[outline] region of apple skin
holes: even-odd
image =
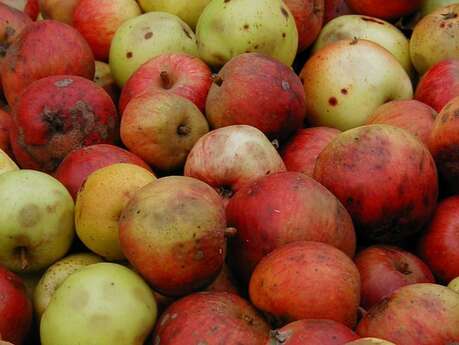
[[[314,172],[314,178],[332,192],[343,204],[352,217],[357,231],[365,239],[382,243],[396,243],[421,230],[435,210],[438,194],[438,179],[435,163],[427,148],[415,137],[405,130],[387,125],[367,125],[350,130],[341,134],[322,151],[317,160]]]
[[[308,176],[312,177],[317,158],[320,153],[341,131],[333,128],[323,127],[313,127],[311,128],[301,129],[294,134],[286,145],[282,148],[281,155],[288,171],[293,171],[300,172]]]
[[[39,7],[39,0],[2,0],[2,3],[25,13],[30,19],[35,20],[37,19],[40,10]]]
[[[132,98],[138,96],[144,92],[152,90],[166,91],[186,98],[193,102],[203,113],[205,110],[205,105],[209,89],[212,83],[212,73],[208,66],[200,59],[191,55],[180,53],[173,53],[169,54],[162,54],[149,60],[138,69],[129,79],[124,86],[120,97],[119,106],[121,115],[125,108]]]
[[[346,2],[346,0],[323,0],[325,1],[324,5],[324,24],[328,23],[328,22],[337,17],[344,15],[351,14],[353,13],[348,6]]]
[[[10,142],[10,134],[9,134],[12,123],[12,120],[10,114],[0,109],[0,149],[2,150],[9,155],[12,156],[12,152]]]
[[[388,0],[383,3],[378,0],[346,0],[348,6],[356,13],[376,17],[383,19],[394,19],[411,14],[420,8],[422,0]]]
[[[293,322],[280,329],[271,332],[271,337],[266,345],[276,345],[280,344],[285,345],[302,345],[306,344],[311,345],[341,345],[345,342],[351,341],[359,338],[351,329],[338,322],[330,320],[319,320],[309,319],[307,320],[301,320]]]
[[[371,337],[367,337],[365,338],[361,338],[354,341],[349,342],[343,345],[397,345],[393,343],[385,340]]]
[[[232,125],[248,125],[258,128],[270,138],[284,140],[292,133],[303,126],[305,114],[305,98],[303,88],[299,77],[287,66],[268,56],[257,53],[246,53],[233,58],[222,68],[214,79],[207,98],[206,107],[206,115],[212,128],[219,128]]]
[[[400,64],[391,53],[377,44],[366,40],[341,40],[327,46],[320,50],[309,59],[301,71],[300,77],[303,81],[306,103],[306,118],[313,126],[325,126],[344,130],[363,125],[377,107],[391,100],[400,99],[411,99],[413,91],[409,76]]]
[[[102,87],[111,97],[114,103],[117,104],[119,99],[120,91],[111,73],[111,70],[109,64],[99,61],[95,61],[95,73],[93,81],[98,85]]]
[[[49,19],[59,21],[71,25],[73,20],[73,13],[79,1],[80,0],[40,0],[40,10],[42,15],[44,19]]]
[[[24,284],[19,277],[0,265],[0,339],[11,342],[17,345],[21,345],[24,341],[28,333],[32,323],[32,304],[27,296]]]
[[[368,309],[390,295],[399,288],[406,285],[420,283],[435,283],[435,280],[427,265],[414,255],[397,247],[383,246],[373,246],[365,249],[359,252],[354,261],[360,273],[361,281],[361,307]]]
[[[421,15],[421,17],[423,17],[431,13],[440,8],[453,4],[458,3],[458,1],[456,0],[424,0],[422,3],[420,11]]]
[[[361,337],[372,337],[383,338],[396,344],[411,345],[429,345],[452,344],[459,340],[459,330],[457,326],[459,322],[459,295],[446,287],[440,285],[424,283],[426,284],[415,284],[402,287],[394,292],[391,296],[373,307],[363,318],[358,325],[357,332]]]
[[[110,96],[100,87],[91,81],[77,76],[61,75],[63,76],[51,76],[35,81],[25,89],[16,106],[13,118],[13,124],[10,131],[10,138],[13,151],[17,161],[21,167],[50,172],[54,171],[69,152],[75,149],[95,144],[108,143],[114,143],[118,135],[118,118],[116,108]]]
[[[243,125],[235,125],[220,128],[212,131],[200,138],[189,153],[185,164],[184,175],[196,178],[205,182],[217,190],[225,202],[236,192],[245,185],[263,176],[278,172],[287,171],[281,157],[272,144],[263,133],[254,127]]]
[[[434,123],[437,113],[433,108],[425,104],[415,100],[399,100],[386,103],[377,108],[373,114],[368,119],[366,123],[367,125],[376,124],[383,124],[395,126],[406,130],[415,136],[427,146],[429,142]]]
[[[350,257],[354,256],[356,245],[355,233],[351,218],[341,203],[328,190],[311,178],[297,172],[281,172],[262,177],[240,189],[230,200],[226,209],[227,221],[229,226],[235,227],[238,231],[234,238],[230,238],[230,261],[244,280],[248,282],[251,274],[262,258],[273,250],[291,242],[300,241],[315,241],[327,243],[341,250]]]
[[[96,59],[104,61],[108,60],[111,42],[116,31],[121,24],[127,20],[141,15],[141,9],[135,0],[80,0],[74,10],[73,15],[73,25],[83,36],[89,44]]]
[[[16,164],[4,151],[0,149],[0,174],[11,171],[19,170],[18,166]]]
[[[448,287],[449,288],[458,293],[459,293],[459,277],[455,278],[449,282]]]

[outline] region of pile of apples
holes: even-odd
[[[155,0],[0,0],[0,69],[2,97],[0,115],[0,345],[32,345],[459,345],[459,54],[459,0]]]

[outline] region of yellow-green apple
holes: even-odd
[[[363,337],[375,337],[385,339],[396,344],[411,345],[453,344],[459,341],[459,329],[457,325],[459,321],[459,295],[446,287],[440,285],[424,283],[405,286],[397,290],[389,297],[373,307],[369,311],[358,324],[357,333]]]
[[[187,158],[184,171],[185,175],[202,180],[217,190],[225,202],[236,192],[245,185],[263,176],[286,170],[284,163],[273,145],[261,131],[254,127],[243,125],[233,125],[214,130],[200,138],[190,152]]]
[[[405,129],[409,132],[414,135],[426,145],[428,145],[434,123],[437,113],[434,109],[427,105],[416,100],[399,100],[386,103],[377,108],[373,114],[367,120],[366,124],[386,124]]]
[[[96,59],[104,61],[108,59],[110,49],[110,45],[114,35],[119,26],[124,22],[141,14],[141,9],[135,0],[80,0],[76,6],[73,13],[73,20],[72,24],[83,36],[89,44],[93,52]]]
[[[198,56],[198,51],[196,38],[193,32],[189,26],[179,18],[171,14],[162,12],[150,12],[126,21],[119,27],[114,36],[110,46],[109,61],[112,73],[119,86],[123,86],[133,73],[144,63],[150,59],[164,53],[183,52],[191,55]]]
[[[419,74],[422,75],[433,66],[443,60],[454,58],[459,58],[459,45],[455,38],[459,33],[459,3],[441,8],[424,17],[415,25],[410,41],[410,51],[412,62]]]
[[[123,266],[111,263],[97,263],[87,266],[70,275],[55,292],[41,319],[40,327],[41,345],[72,345],[76,344],[123,345],[143,344],[154,325],[157,315],[157,306],[152,292],[148,285],[134,272]]]
[[[99,61],[95,61],[95,72],[93,80],[96,84],[102,87],[111,97],[115,104],[117,105],[120,91],[111,73],[111,70],[109,64]]]
[[[298,45],[298,33],[293,15],[282,0],[260,0],[254,1],[250,0],[228,1],[212,0],[205,8],[198,22],[196,30],[200,57],[210,65],[216,67],[222,66],[232,58],[246,52],[259,52],[272,57],[290,66],[296,56]]]
[[[14,171],[19,169],[15,162],[14,162],[6,152],[1,149],[0,150],[0,174],[2,174],[10,171]]]
[[[352,12],[349,8],[345,0],[324,0],[324,24],[328,23],[331,20],[335,18],[343,15],[352,14]]]
[[[163,54],[151,59],[141,66],[129,79],[123,87],[119,103],[120,112],[123,113],[126,106],[132,98],[148,90],[158,90],[167,91],[186,98],[193,102],[204,113],[207,95],[212,82],[212,74],[210,68],[200,59],[194,56],[182,53],[171,53],[169,54]]]
[[[459,277],[457,277],[455,278],[449,282],[448,287],[449,288],[458,293],[459,293]]]
[[[383,124],[363,126],[349,130],[337,136],[320,154],[317,160],[314,172],[314,178],[332,192],[343,204],[349,212],[360,235],[372,241],[396,243],[420,231],[432,215],[436,207],[438,192],[438,181],[435,163],[426,146],[413,135],[403,129]]]
[[[270,138],[284,140],[291,134],[303,126],[305,114],[305,98],[301,81],[291,68],[268,56],[257,53],[246,53],[237,56],[230,60],[215,76],[207,98],[206,107],[206,115],[212,128],[218,128],[233,125],[248,125],[258,128]]]
[[[365,337],[367,338],[362,338],[343,344],[346,345],[397,345],[393,343],[382,339],[370,337]]]
[[[12,154],[10,142],[10,128],[12,124],[12,119],[9,113],[6,112],[0,109],[0,150],[2,150],[9,155],[12,156]]]
[[[74,10],[79,1],[80,0],[40,0],[40,10],[42,15],[44,19],[50,19],[63,22],[70,25],[72,24]]]
[[[40,10],[39,5],[39,0],[2,0],[1,2],[11,7],[23,12],[29,16],[32,20],[36,20]]]
[[[306,63],[301,72],[300,77],[303,81],[306,99],[306,119],[316,126],[327,126],[344,130],[363,125],[377,107],[391,100],[412,98],[413,91],[410,79],[405,70],[391,53],[380,45],[370,41],[354,39],[355,40],[341,40],[328,45],[313,55]]]
[[[122,117],[120,132],[123,143],[129,150],[143,159],[155,168],[164,171],[173,171],[182,168],[190,151],[199,138],[208,133],[209,127],[206,118],[190,100],[165,91],[150,91],[134,98],[127,104]]]
[[[409,41],[399,29],[390,23],[377,18],[358,15],[346,15],[335,18],[325,25],[315,43],[312,52],[316,52],[327,45],[334,42],[345,39],[365,39],[376,43],[387,49],[400,63],[410,76],[413,72],[413,67],[411,63]]]
[[[423,0],[422,3],[420,10],[422,18],[423,17],[431,13],[440,8],[444,7],[448,5],[455,4],[459,3],[459,1],[457,0]]]
[[[10,205],[0,208],[0,263],[15,272],[36,271],[45,268],[65,255],[71,245],[74,235],[74,203],[69,193],[59,181],[49,175],[34,170],[19,170],[4,173],[0,175],[0,205]]]
[[[384,2],[377,0],[346,0],[349,7],[356,13],[380,18],[385,19],[395,19],[412,13],[419,9],[423,0],[388,0]]]
[[[262,259],[251,276],[249,288],[250,298],[255,307],[287,322],[305,319],[331,319],[352,328],[356,324],[358,306],[360,301],[360,279],[358,270],[352,261],[345,253],[334,247],[325,243],[308,241],[298,241],[283,246],[273,251]]]
[[[121,248],[129,261],[156,290],[167,296],[181,296],[202,288],[209,284],[215,279],[222,268],[225,259],[226,247],[225,235],[226,227],[226,222],[223,202],[219,196],[211,187],[196,179],[182,176],[169,176],[157,180],[140,189],[129,202],[122,212],[119,223]]]
[[[34,311],[36,315],[39,321],[47,308],[56,290],[60,287],[67,277],[84,267],[104,261],[99,256],[88,253],[81,253],[79,254],[72,254],[58,261],[48,268],[39,281],[33,295],[33,301]]]
[[[77,196],[75,207],[75,220],[76,232],[81,241],[93,252],[109,260],[120,260],[124,258],[119,241],[119,230],[118,221],[123,209],[138,190],[156,179],[152,172],[136,165],[125,163],[117,163],[97,170],[90,174],[85,181]]]

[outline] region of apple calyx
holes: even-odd
[[[280,333],[278,330],[274,330],[270,332],[270,345],[281,345],[285,343],[288,339],[288,335]]]
[[[222,185],[217,188],[217,191],[220,196],[225,199],[227,199],[231,198],[234,194],[234,192],[231,186],[226,185]]]
[[[271,141],[271,143],[274,147],[277,151],[280,147],[280,144],[278,139],[275,139]]]
[[[169,76],[169,73],[166,71],[161,71],[160,74],[161,79],[162,83],[162,87],[165,89],[171,89],[173,85],[172,81]]]
[[[212,78],[212,82],[216,84],[218,87],[222,86],[223,82],[224,81],[222,77],[217,74],[213,74],[211,78]]]
[[[63,133],[64,129],[64,123],[58,112],[54,111],[51,110],[45,107],[45,108],[42,114],[43,118],[42,118],[45,123],[47,124],[49,128],[52,133]]]
[[[458,14],[454,12],[447,12],[449,13],[442,14],[444,20],[446,20],[453,19],[458,17]]]
[[[177,128],[177,134],[180,136],[186,136],[190,134],[191,130],[188,126],[184,125],[179,125]]]
[[[226,238],[230,238],[236,236],[236,235],[238,231],[236,228],[232,227],[227,227],[224,231],[224,235]]]
[[[405,275],[409,275],[413,272],[409,269],[409,264],[405,262],[396,262],[395,265],[396,270],[401,273]]]
[[[350,45],[354,45],[358,43],[359,39],[358,37],[354,36],[353,39],[349,44]]]

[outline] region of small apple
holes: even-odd
[[[99,61],[95,61],[95,72],[93,80],[96,84],[102,87],[111,97],[114,103],[117,105],[120,91],[111,73],[111,70],[109,64]]]
[[[19,169],[15,162],[1,149],[0,150],[0,174],[6,173],[6,172],[19,170]]]
[[[44,19],[50,19],[62,22],[71,25],[73,20],[73,12],[79,1],[80,0],[40,0],[40,10],[42,15]]]
[[[384,1],[384,3],[379,0],[346,0],[348,5],[355,13],[377,17],[383,19],[396,19],[400,17],[408,15],[416,11],[421,6],[422,0],[390,0]]]

